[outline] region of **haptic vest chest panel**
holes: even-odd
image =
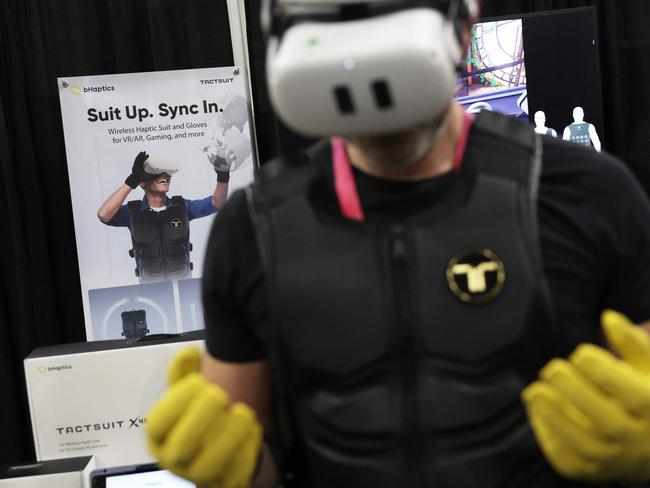
[[[442,213],[432,209],[396,225],[378,226],[319,218],[300,183],[287,182],[281,190],[260,188],[250,194],[258,239],[271,281],[273,328],[265,332],[292,407],[295,436],[310,468],[308,486],[442,486],[533,486],[519,483],[534,471],[546,469],[528,426],[518,394],[551,355],[555,336],[541,268],[531,196],[539,169],[533,132],[521,124],[499,119],[475,123],[459,183],[468,194]],[[501,261],[499,279],[505,277],[498,294],[488,300],[497,264],[465,265],[449,272],[450,260],[467,250],[488,250]],[[469,302],[451,291],[450,276],[465,289]],[[501,142],[483,126],[505,124]],[[528,146],[509,139],[509,132],[519,133]],[[482,291],[486,300],[471,303]]]
[[[569,125],[570,135],[570,140],[578,144],[589,146],[591,146],[591,138],[589,132],[589,124],[584,122],[582,123],[574,123]]]
[[[172,197],[173,205],[159,212],[148,209],[140,210],[141,202],[137,201],[129,202],[130,227],[133,246],[132,254],[136,261],[136,273],[142,281],[156,281],[170,279],[179,279],[190,276],[191,266],[189,254],[192,246],[189,241],[189,220],[184,200],[180,197]]]

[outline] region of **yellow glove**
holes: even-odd
[[[261,428],[252,409],[242,403],[231,404],[226,391],[211,383],[207,382],[199,372],[200,354],[196,348],[182,350],[172,362],[169,371],[170,388],[163,397],[149,412],[147,423],[147,440],[150,451],[163,467],[205,488],[244,488],[250,486],[257,462],[261,446]]]
[[[189,347],[180,351],[176,354],[168,368],[168,384],[171,386],[191,373],[200,371],[201,357],[200,351],[195,347]]]
[[[532,427],[542,451],[555,470],[566,477],[586,481],[650,481],[650,336],[619,313],[607,309],[602,315],[602,324],[607,338],[613,350],[619,355],[619,359],[600,347],[588,344],[579,345],[568,360],[552,359],[540,372],[540,379],[527,387],[522,395]]]

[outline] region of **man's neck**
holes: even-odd
[[[442,122],[441,132],[437,136],[431,147],[423,157],[408,165],[391,164],[383,165],[366,156],[357,145],[347,143],[346,148],[352,165],[363,172],[379,178],[391,180],[413,181],[431,178],[453,170],[455,149],[462,133],[463,121],[463,110],[457,103],[451,103],[449,109]]]
[[[167,201],[167,197],[165,193],[159,192],[146,192],[146,196],[149,207],[156,208],[160,208],[166,206]]]

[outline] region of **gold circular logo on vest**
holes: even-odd
[[[446,277],[449,288],[455,296],[464,302],[476,304],[491,301],[502,291],[506,277],[504,265],[494,252],[488,249],[473,248],[457,252],[449,261],[446,272]]]
[[[181,219],[177,218],[173,218],[170,222],[171,227],[176,228],[177,228],[181,227],[182,223]]]

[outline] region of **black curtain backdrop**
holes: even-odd
[[[233,64],[226,0],[1,0],[0,5],[0,327],[0,433],[0,465],[34,459],[22,361],[35,347],[85,340],[72,213],[56,77],[226,66]],[[650,190],[650,96],[645,86],[650,70],[650,58],[644,54],[650,45],[650,3],[645,0],[605,0],[583,1],[558,0],[502,1],[483,1],[483,15],[490,16],[590,5],[598,6],[607,139],[610,150],[628,162]],[[277,123],[270,109],[263,82],[264,50],[259,25],[259,0],[244,0],[246,7],[260,160],[265,160],[282,150],[292,150],[306,143]]]

